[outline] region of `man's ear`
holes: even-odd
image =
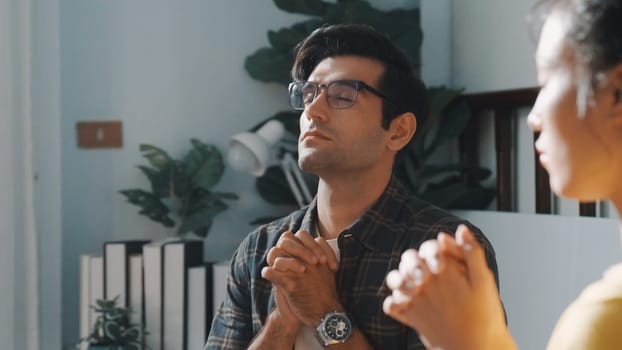
[[[392,120],[388,132],[387,147],[391,150],[397,152],[407,145],[410,141],[415,133],[417,128],[417,121],[414,114],[409,111],[398,116]]]

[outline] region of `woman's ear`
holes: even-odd
[[[391,150],[397,152],[407,145],[410,141],[415,133],[417,128],[417,121],[415,115],[409,111],[398,116],[392,120],[388,132],[387,147]]]

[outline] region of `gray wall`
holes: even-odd
[[[39,283],[39,292],[42,302],[39,308],[40,322],[40,350],[55,350],[61,348],[61,255],[62,247],[61,224],[61,185],[60,94],[59,5],[59,0],[47,0],[45,1],[32,1],[32,88],[33,152],[33,169],[35,173],[34,194],[35,216],[35,225],[39,241],[38,265],[40,270]]]
[[[608,267],[622,260],[617,220],[610,219],[510,213],[470,211],[456,213],[471,221],[487,235],[496,250],[500,281],[500,290],[508,318],[509,328],[520,349],[545,349],[553,328],[564,309],[571,303],[588,284],[600,278]]]
[[[533,57],[535,50],[535,40],[529,36],[531,28],[527,25],[526,18],[535,0],[453,0],[452,23],[452,85],[456,87],[465,87],[467,92],[475,92],[510,89],[536,86],[535,67],[533,63]]]

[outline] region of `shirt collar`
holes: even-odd
[[[302,221],[300,225],[300,230],[306,231],[314,237],[317,237],[317,230],[315,229],[317,221],[317,197],[316,195],[308,206],[303,216]]]
[[[356,239],[369,249],[376,250],[382,250],[391,249],[393,239],[387,239],[387,235],[393,232],[387,232],[387,228],[393,226],[392,223],[398,223],[401,210],[409,198],[409,192],[400,182],[395,176],[392,176],[387,186],[378,199],[365,214],[342,232],[340,236],[349,233]],[[317,237],[317,230],[315,229],[317,221],[317,197],[315,197],[305,211],[300,227],[300,229],[309,232],[313,237]],[[395,232],[397,228],[389,231]]]

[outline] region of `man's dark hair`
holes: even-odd
[[[427,119],[429,106],[425,86],[421,80],[415,76],[413,67],[403,52],[391,42],[388,37],[380,33],[370,26],[357,24],[337,24],[339,25],[322,26],[314,31],[294,48],[295,61],[291,72],[293,79],[300,81],[306,81],[317,65],[323,60],[329,57],[352,55],[377,60],[385,66],[384,74],[380,77],[378,89],[393,102],[393,104],[383,100],[383,110],[382,127],[388,129],[392,120],[402,113],[411,112],[416,116],[419,125],[423,125]]]

